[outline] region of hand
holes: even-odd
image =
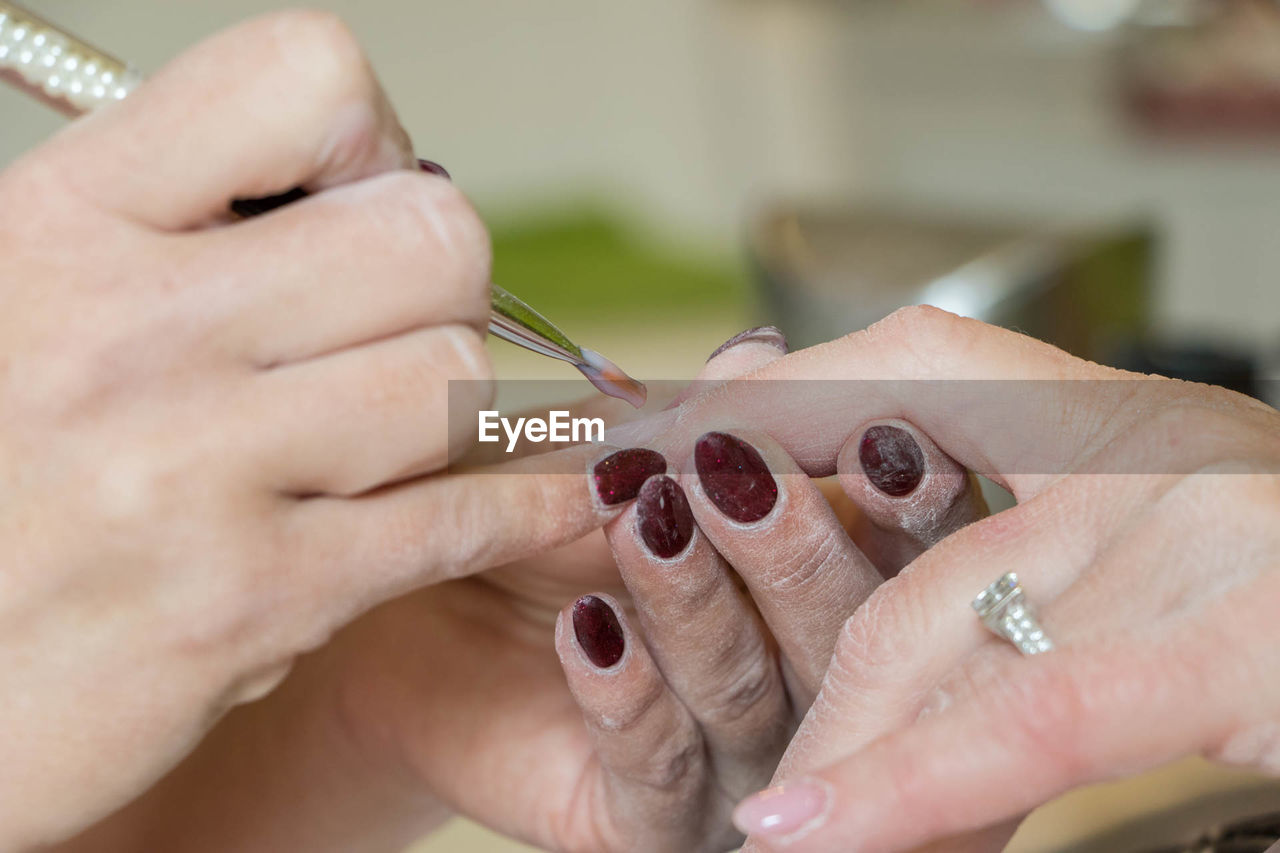
[[[584,478],[423,477],[447,460],[446,379],[468,378],[477,406],[487,400],[489,372],[481,342],[488,311],[488,245],[484,229],[465,199],[447,181],[414,172],[411,146],[350,34],[325,14],[289,13],[252,22],[193,49],[122,102],[82,120],[0,174],[0,480],[5,487],[0,526],[0,730],[0,846],[9,848],[63,837],[131,798],[177,761],[228,706],[262,695],[282,678],[292,659],[361,611],[412,586],[472,571],[582,534],[610,516],[591,503]],[[298,185],[314,195],[256,220],[231,221],[229,201],[281,192]],[[496,491],[531,512],[499,524],[490,511]],[[544,499],[569,512],[562,520],[536,510]]]
[[[1019,816],[1071,787],[1141,771],[1177,757],[1197,753],[1274,772],[1279,768],[1280,694],[1271,678],[1280,642],[1274,610],[1280,591],[1280,415],[1260,403],[1217,388],[1141,377],[1088,364],[1039,342],[930,309],[908,309],[859,334],[791,357],[754,374],[752,379],[827,379],[848,394],[824,393],[821,406],[799,407],[795,382],[750,382],[705,402],[689,429],[749,407],[763,428],[816,474],[838,465],[843,478],[852,472],[840,448],[868,418],[901,417],[929,435],[953,458],[1000,481],[1018,498],[1018,506],[960,530],[916,559],[900,577],[882,586],[845,624],[823,687],[778,772],[784,784],[739,807],[738,824],[755,835],[749,849],[800,851],[897,850],[950,838],[944,849],[999,849]],[[1017,572],[1057,649],[1028,659],[984,630],[968,602],[1006,571]]]
[[[545,848],[561,850],[719,850],[741,840],[727,819],[736,799],[766,781],[821,678],[839,626],[879,577],[841,528],[850,523],[881,571],[890,573],[934,539],[985,511],[970,477],[921,436],[924,453],[905,488],[859,495],[854,513],[846,500],[829,500],[762,436],[760,450],[776,464],[777,510],[745,527],[729,519],[704,496],[691,460],[675,476],[688,492],[692,511],[673,526],[648,493],[681,489],[674,478],[654,478],[608,530],[614,554],[599,535],[473,578],[434,586],[378,608],[343,631],[322,651],[304,658],[276,695],[232,713],[184,764],[138,803],[81,840],[79,849],[238,849],[381,850],[406,845],[453,809]],[[778,349],[750,338],[712,358],[702,374],[701,389],[778,358]],[[574,613],[618,628],[578,636]],[[763,620],[740,590],[735,571],[762,602]],[[776,539],[791,544],[783,555],[761,545]],[[589,590],[596,591],[581,606],[564,607]]]

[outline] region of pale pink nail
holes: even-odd
[[[817,779],[800,779],[761,791],[739,804],[733,815],[734,824],[743,832],[766,840],[788,842],[804,835],[821,824],[827,816],[831,798],[829,785]]]

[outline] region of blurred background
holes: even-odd
[[[747,325],[773,321],[800,347],[865,326],[902,305],[926,302],[1021,329],[1098,361],[1220,383],[1274,400],[1280,348],[1280,6],[1272,0],[486,0],[451,2],[311,2],[342,14],[361,37],[422,156],[443,162],[475,201],[494,232],[495,279],[546,312],[572,335],[646,378],[692,377],[712,348]],[[149,70],[215,29],[282,4],[246,0],[164,3],[153,0],[27,0],[33,9]],[[1255,778],[1189,762],[1139,781],[1076,794],[1033,818],[1013,845],[1018,850],[1060,850],[1066,841],[1197,796],[1258,788]],[[56,131],[63,119],[7,91],[0,91],[0,165]],[[495,341],[492,353],[503,377],[569,377],[569,369]],[[521,850],[459,823],[417,851]]]

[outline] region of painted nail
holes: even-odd
[[[758,451],[750,445],[726,433],[713,432],[703,435],[697,442],[695,448],[695,464],[703,490],[720,511],[730,518],[743,523],[755,522],[767,516],[776,503],[778,494],[777,484]]]
[[[594,665],[602,669],[610,668],[620,660],[625,650],[625,639],[617,616],[607,602],[593,594],[577,599],[572,610],[572,618],[576,638],[581,648]]]
[[[443,166],[433,161],[419,158],[417,162],[420,170],[432,174],[451,180],[451,175]]]
[[[733,813],[733,823],[744,833],[771,840],[795,840],[820,825],[826,817],[830,801],[830,790],[827,784],[818,780],[802,779],[762,791],[741,802]]]
[[[637,500],[637,525],[641,538],[651,553],[660,558],[667,559],[674,557],[684,551],[692,539],[695,521],[683,490],[671,477],[661,475],[650,478],[642,487]]]
[[[667,461],[659,452],[643,448],[632,448],[616,452],[594,465],[593,474],[597,492],[602,502],[608,507],[634,499],[648,477],[666,473]]]
[[[864,433],[859,446],[859,456],[862,467],[868,479],[876,488],[893,497],[903,497],[915,491],[924,476],[924,455],[918,444],[908,432],[897,427],[886,425],[874,425]]]
[[[767,325],[746,330],[731,338],[715,350],[708,358],[708,362],[726,351],[740,344],[750,342],[766,344],[776,347],[785,355],[790,350],[785,336],[781,330],[775,326]]]

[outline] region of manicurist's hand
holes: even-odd
[[[191,50],[125,100],[79,122],[0,174],[0,614],[0,846],[7,849],[66,836],[134,796],[178,760],[228,707],[269,691],[296,657],[363,610],[410,587],[472,571],[532,549],[578,537],[609,516],[590,499],[586,477],[425,477],[447,462],[446,381],[473,379],[450,403],[485,403],[490,373],[481,344],[488,306],[488,245],[485,230],[464,198],[447,181],[415,171],[410,144],[349,32],[325,14],[289,13],[254,21]],[[279,193],[297,185],[313,195],[257,219],[232,221],[230,201]],[[495,512],[502,500],[519,510]]]
[[[1016,495],[1018,506],[952,533],[880,588],[844,623],[819,694],[780,766],[777,787],[743,803],[735,815],[755,851],[890,851],[936,842],[945,850],[999,850],[1021,815],[1076,785],[1131,774],[1192,753],[1274,772],[1279,767],[1280,695],[1272,675],[1280,661],[1280,414],[1265,405],[1221,389],[1127,374],[1089,364],[1027,337],[918,307],[839,341],[796,354],[752,374],[752,379],[698,401],[682,416],[692,436],[708,426],[748,422],[787,450],[808,472],[854,479],[868,421],[901,418],[964,466],[995,478]],[[1005,572],[1016,572],[1056,649],[1027,657],[983,627],[969,602]]]

